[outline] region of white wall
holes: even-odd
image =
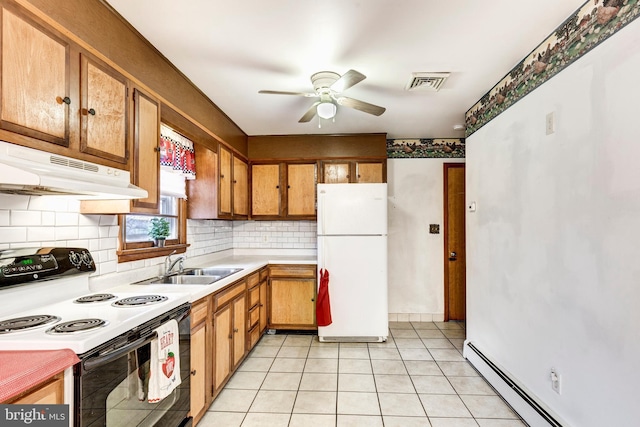
[[[389,260],[389,306],[390,320],[407,321],[442,321],[444,314],[444,294],[443,185],[443,163],[448,162],[464,162],[464,159],[431,159],[409,158],[407,159],[389,159],[387,165],[389,208],[389,234],[388,238]],[[440,224],[440,234],[429,234],[429,224]]]
[[[477,201],[477,212],[467,214],[467,339],[500,365],[572,427],[638,426],[638,397],[640,345],[636,328],[640,323],[640,127],[638,123],[640,108],[640,20],[635,21],[514,105],[467,139],[467,203]],[[561,375],[561,395],[552,391],[549,373],[554,366]],[[545,136],[545,115],[556,112],[556,134]]]

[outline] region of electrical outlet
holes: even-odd
[[[555,368],[552,368],[550,372],[550,376],[552,389],[556,392],[556,393],[561,394],[561,376],[560,376]]]
[[[267,241],[268,243],[269,239],[268,235],[263,235],[262,237],[262,241],[266,243]]]
[[[551,112],[546,115],[546,135],[550,135],[554,133],[555,131],[555,112]]]

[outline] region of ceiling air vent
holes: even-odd
[[[450,73],[412,73],[412,77],[410,81],[406,86],[406,90],[415,90],[422,89],[434,91],[438,91],[441,87],[447,78],[449,77]]]

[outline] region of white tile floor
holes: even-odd
[[[524,423],[461,355],[465,334],[464,323],[431,323],[391,322],[389,340],[385,343],[320,343],[313,335],[265,335],[230,380],[198,425],[202,427],[329,427],[378,427],[525,427]]]

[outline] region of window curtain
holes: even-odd
[[[194,149],[194,145],[192,141],[176,132],[162,123],[161,127],[160,146],[160,164],[162,170],[169,171],[181,175],[186,179],[195,179],[196,175],[196,170]]]

